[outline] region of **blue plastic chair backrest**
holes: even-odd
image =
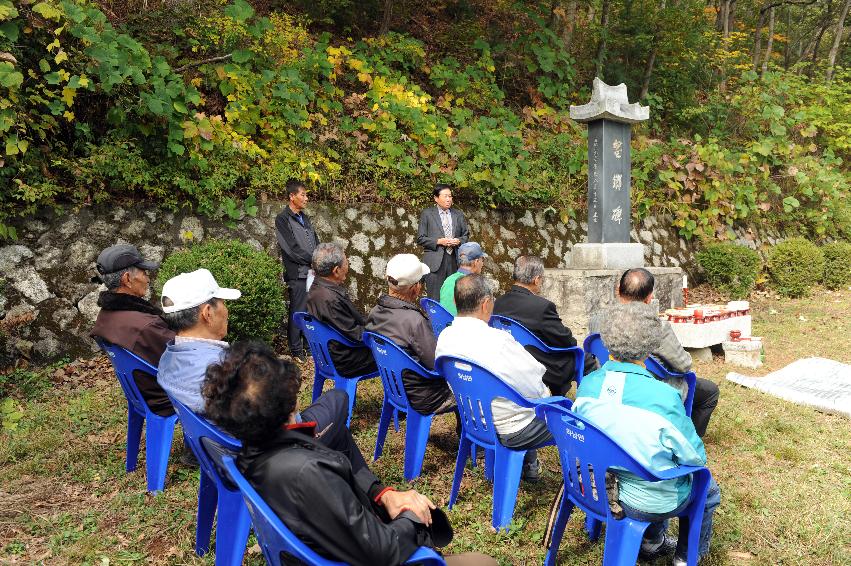
[[[185,436],[193,451],[197,455],[200,467],[211,478],[221,478],[221,465],[222,454],[221,449],[234,454],[238,453],[242,447],[241,441],[226,433],[169,395],[170,400],[177,414],[183,428]],[[210,444],[204,440],[214,442],[218,445],[215,450],[210,450]]]
[[[584,367],[584,353],[583,349],[577,347],[569,348],[562,348],[550,347],[537,336],[519,322],[509,317],[498,315],[492,315],[489,321],[490,326],[507,332],[519,343],[525,347],[532,347],[545,353],[563,352],[572,354],[574,358],[574,377],[578,379],[582,378]]]
[[[680,378],[685,380],[688,385],[688,394],[686,399],[684,399],[684,405],[688,416],[691,416],[692,412],[693,400],[697,378],[694,372],[679,373],[670,371],[659,361],[652,357],[648,357],[645,361],[645,366],[648,371],[659,378],[663,379]]]
[[[605,362],[609,360],[610,356],[608,349],[605,346],[599,333],[595,333],[587,336],[583,343],[583,349],[586,353],[590,353],[594,355],[602,366]]]
[[[482,446],[493,448],[498,441],[493,423],[493,417],[491,405],[494,398],[502,397],[523,407],[532,407],[531,403],[491,372],[477,364],[463,358],[450,356],[440,356],[435,363],[438,373],[446,379],[455,397],[466,434]]]
[[[407,411],[409,404],[402,380],[402,374],[403,370],[409,370],[425,377],[433,376],[438,377],[435,373],[426,369],[390,339],[378,333],[364,332],[363,337],[364,343],[370,347],[377,365],[384,389],[388,399],[393,406],[400,410]]]
[[[137,370],[148,374],[156,378],[158,369],[122,347],[108,342],[100,338],[94,338],[98,345],[109,357],[120,384],[129,404],[135,412],[143,416],[147,414],[148,410],[147,404],[139,391],[132,373]]]
[[[334,328],[318,320],[307,312],[297,312],[293,314],[295,322],[302,330],[310,346],[312,356],[315,363],[315,371],[325,378],[333,379],[339,377],[328,349],[328,342],[333,341],[351,348],[364,346],[351,341]]]
[[[436,337],[448,326],[450,326],[455,317],[440,304],[440,303],[429,298],[422,298],[420,301],[420,306],[427,314],[435,336]]]
[[[542,405],[536,408],[537,416],[546,421],[558,447],[566,491],[585,512],[590,511],[602,517],[608,517],[609,507],[605,487],[605,471],[612,467],[617,467],[631,472],[643,479],[650,481],[656,480],[641,465],[603,431],[573,412],[557,405]]]

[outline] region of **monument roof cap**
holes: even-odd
[[[614,86],[608,85],[598,78],[594,78],[591,101],[583,105],[571,105],[569,111],[570,117],[579,122],[589,122],[601,119],[607,119],[612,121],[631,124],[649,119],[649,107],[635,103],[629,104],[628,99],[627,88],[624,83]]]

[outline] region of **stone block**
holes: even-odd
[[[725,341],[722,345],[725,355],[725,363],[747,368],[752,369],[756,369],[762,366],[762,343],[761,338],[752,337],[750,340],[735,341]]]
[[[686,351],[691,355],[693,362],[712,362],[713,356],[712,351],[710,347],[702,347],[700,348],[686,348]]]
[[[644,246],[639,243],[578,243],[573,246],[571,254],[571,268],[578,269],[615,269],[620,270],[644,266]]]

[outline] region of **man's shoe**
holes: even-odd
[[[297,360],[301,362],[305,362],[307,361],[307,357],[306,353],[302,351],[303,352],[292,353],[291,356],[294,360]]]
[[[671,536],[665,533],[662,541],[654,545],[645,541],[642,541],[639,553],[639,559],[651,561],[658,558],[672,555],[676,549],[677,540]]]
[[[184,446],[179,460],[182,465],[192,468],[199,468],[199,463],[196,456],[189,446],[185,445]]]
[[[531,483],[535,483],[540,481],[541,475],[541,467],[539,459],[536,460],[528,464],[524,464],[522,470],[522,479],[527,482]]]

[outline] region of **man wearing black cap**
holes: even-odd
[[[175,333],[169,329],[161,317],[162,311],[143,297],[148,293],[150,280],[147,271],[158,269],[159,263],[145,260],[135,246],[128,244],[119,244],[103,250],[97,259],[98,278],[108,288],[99,295],[98,305],[101,309],[90,334],[127,349],[152,365],[157,367],[168,342],[174,338]],[[175,413],[166,394],[156,381],[156,377],[137,371],[134,376],[138,389],[152,411],[164,417]]]

